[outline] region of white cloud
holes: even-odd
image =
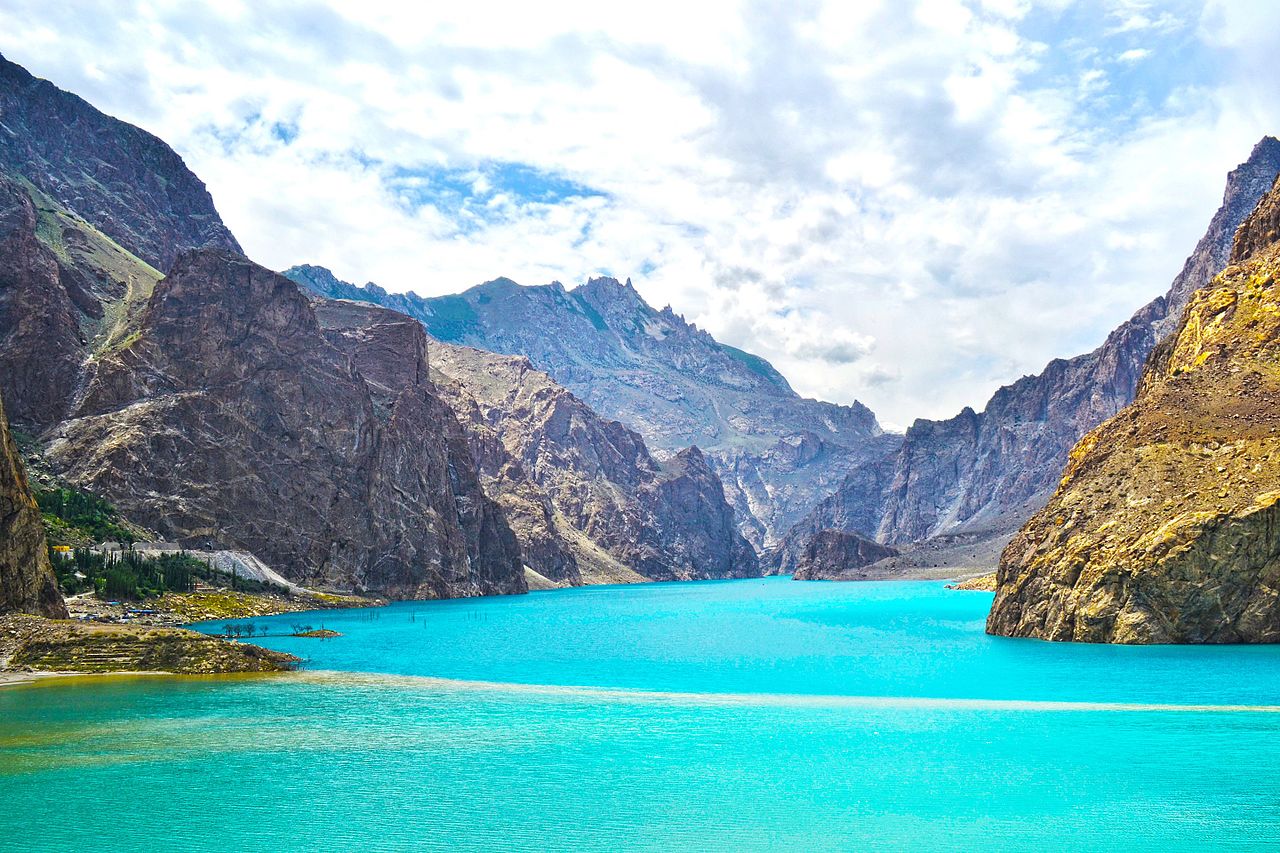
[[[994,387],[1099,343],[1110,328],[1166,287],[1216,205],[1224,177],[1262,133],[1280,128],[1280,104],[1259,59],[1207,64],[1222,76],[1138,94],[1098,66],[1105,56],[1147,68],[1195,34],[1194,49],[1269,57],[1277,43],[1263,9],[1212,0],[1204,11],[1189,0],[1172,11],[1134,0],[819,2],[782,6],[754,3],[478,3],[417,7],[385,0],[326,4],[138,2],[132,9],[13,0],[0,10],[0,51],[172,143],[209,185],[225,218],[253,258],[277,268],[300,262],[325,263],[345,278],[438,295],[503,274],[527,283],[578,282],[600,271],[630,277],[651,303],[668,304],[725,341],[769,357],[800,391],[846,402],[858,396],[892,426],[982,405]],[[521,163],[599,192],[546,200],[505,185],[494,164]],[[477,196],[428,203],[442,173]]]
[[[1116,57],[1118,62],[1125,63],[1134,63],[1139,62],[1147,58],[1151,55],[1151,51],[1143,48],[1135,48],[1124,51]]]

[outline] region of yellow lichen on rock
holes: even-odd
[[[1059,640],[1129,643],[1174,642],[1280,642],[1280,463],[1280,285],[1280,247],[1260,247],[1259,226],[1246,222],[1236,240],[1252,249],[1191,299],[1178,330],[1153,352],[1133,404],[1086,436],[1073,451],[1056,495],[1012,540],[1001,558],[996,599],[987,626],[992,633]],[[1273,189],[1253,216],[1280,216],[1280,193]]]

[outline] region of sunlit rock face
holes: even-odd
[[[1153,351],[1133,404],[1092,432],[1072,450],[1066,471],[1050,502],[1019,532],[1002,555],[996,599],[987,624],[990,633],[1055,640],[1127,643],[1227,643],[1280,641],[1280,300],[1279,191],[1272,191],[1237,233],[1231,265],[1209,285],[1193,293],[1176,331]]]
[[[439,387],[468,429],[486,488],[503,508],[522,545],[526,561],[538,574],[563,583],[750,577],[759,573],[755,552],[740,533],[719,481],[698,449],[687,449],[665,460],[655,459],[638,433],[602,416],[523,357],[501,355],[443,343],[433,345],[433,371],[439,372]]]
[[[50,564],[46,539],[40,511],[29,489],[26,475],[1,404],[0,405],[0,614],[17,611],[65,618],[67,613]]]

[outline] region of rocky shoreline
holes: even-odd
[[[237,620],[285,613],[384,605],[383,600],[319,593],[286,595],[277,593],[249,593],[223,589],[185,593],[172,593],[142,602],[101,602],[90,594],[66,600],[72,619],[51,619],[25,614],[0,615],[0,687],[49,678],[91,674],[99,675],[272,673],[293,670],[300,661],[296,657],[250,644],[200,633],[180,626],[215,619]],[[312,636],[335,637],[335,632],[313,632]]]
[[[294,669],[300,660],[294,656],[248,644],[226,641],[185,629],[153,626],[92,623],[15,614],[0,618],[0,673],[21,674],[19,681],[29,681],[38,675],[132,673],[211,674],[284,672]]]
[[[105,602],[90,594],[68,598],[66,604],[71,617],[80,621],[163,627],[180,627],[196,622],[223,619],[232,620],[306,611],[381,606],[387,603],[381,599],[306,591],[289,594],[273,592],[252,593],[226,589],[211,589],[184,593],[171,593],[137,602]]]

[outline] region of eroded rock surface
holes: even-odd
[[[522,357],[502,356],[465,347],[437,344],[433,365],[443,376],[441,388],[468,427],[486,485],[504,509],[522,543],[527,563],[541,575],[563,582],[642,579],[665,580],[743,577],[759,574],[755,552],[737,530],[734,514],[713,471],[698,448],[685,449],[662,462],[654,457],[639,434],[603,417]]]
[[[1207,287],[1194,293],[1175,333],[1152,353],[1133,404],[1080,440],[1052,499],[1016,536],[1002,555],[996,599],[987,624],[990,633],[1055,640],[1128,643],[1280,642],[1280,284],[1280,249],[1274,244],[1280,192],[1273,190],[1239,231],[1233,263]]]
[[[29,489],[26,475],[2,407],[0,403],[0,613],[17,611],[55,617],[66,617],[67,613],[50,564],[45,533],[39,509]]]
[[[843,531],[828,530],[811,537],[807,546],[800,556],[795,571],[795,580],[821,580],[842,579],[857,570],[883,559],[897,555],[897,550],[877,543],[856,534]]]
[[[600,414],[623,423],[640,434],[650,449],[663,454],[696,444],[718,474],[744,534],[757,548],[771,543],[841,483],[845,474],[864,461],[884,455],[897,446],[901,437],[883,434],[872,413],[863,405],[841,406],[800,397],[766,360],[722,344],[668,308],[654,310],[629,283],[600,277],[570,291],[560,284],[524,287],[508,279],[497,279],[452,296],[424,298],[411,294],[390,294],[373,283],[360,287],[338,280],[327,268],[305,265],[286,270],[286,275],[314,292],[329,297],[369,302],[398,310],[421,321],[435,339],[525,358]]]
[[[393,597],[436,597],[522,592],[525,588],[516,542],[496,507],[484,497],[460,426],[426,380],[426,336],[411,322],[352,342],[326,336],[306,298],[293,283],[234,254],[205,249],[183,255],[153,293],[133,335],[91,360],[84,392],[44,454],[53,469],[70,482],[111,500],[127,517],[189,547],[238,549],[258,555],[288,578],[304,584],[377,591]],[[394,390],[372,365],[394,363],[405,378]]]
[[[116,243],[159,270],[167,270],[179,253],[189,248],[212,247],[240,253],[240,247],[218,215],[207,189],[168,145],[150,133],[102,113],[82,99],[36,77],[0,55],[0,167],[27,180],[66,209],[94,223]]]

